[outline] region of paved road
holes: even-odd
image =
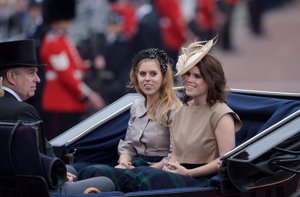
[[[223,64],[229,87],[234,88],[275,91],[294,92],[300,93],[300,6],[300,0],[295,0],[294,2],[286,5],[278,9],[268,11],[265,15],[264,21],[266,29],[266,35],[262,37],[256,37],[251,34],[247,25],[245,6],[243,3],[239,5],[235,13],[235,26],[234,30],[235,40],[237,51],[233,53],[227,53],[217,50],[215,52]]]

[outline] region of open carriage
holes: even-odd
[[[228,98],[228,104],[241,118],[243,125],[241,129],[236,135],[236,141],[237,147],[223,157],[223,162],[219,169],[219,175],[213,177],[210,183],[210,187],[192,187],[123,193],[118,191],[92,194],[88,196],[158,196],[179,197],[192,196],[211,197],[222,196],[233,197],[242,196],[246,197],[255,196],[288,197],[295,193],[298,188],[300,164],[300,94],[231,89]],[[115,165],[118,159],[117,146],[120,138],[124,138],[129,118],[129,112],[132,101],[138,97],[138,94],[128,94],[76,125],[59,136],[50,141],[54,148],[57,155],[64,160],[71,163],[75,168],[79,169],[91,163],[97,163]],[[46,186],[46,182],[41,177],[39,181],[26,187],[18,188],[16,184],[5,185],[5,183],[0,181],[0,191],[5,191],[9,187],[15,190],[29,190],[34,187],[39,187],[39,190],[43,195],[59,197],[66,196],[85,196],[84,194],[80,195],[64,195],[56,193],[49,193]]]

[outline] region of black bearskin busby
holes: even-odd
[[[71,20],[75,18],[76,14],[76,0],[43,0],[43,17],[44,23],[49,24],[53,23],[54,21],[63,20]]]

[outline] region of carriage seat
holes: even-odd
[[[1,160],[0,165],[0,184],[1,194],[6,194],[3,196],[45,196],[45,197],[49,196],[46,180],[43,177],[43,172],[41,164],[37,141],[36,128],[33,126],[36,124],[29,125],[25,125],[20,122],[0,122],[0,156]]]

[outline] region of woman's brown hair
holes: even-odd
[[[207,98],[206,102],[207,102],[209,106],[213,106],[215,103],[219,102],[223,102],[227,103],[226,81],[224,71],[220,62],[212,55],[208,53],[202,59],[202,60],[195,65],[198,68],[203,79],[208,85],[208,91]],[[188,102],[189,98],[185,96],[184,101],[185,105]]]

